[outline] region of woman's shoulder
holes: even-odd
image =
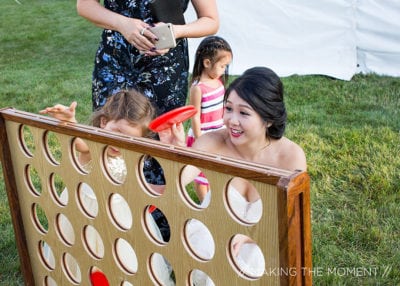
[[[291,149],[294,151],[298,152],[300,148],[302,151],[302,149],[298,144],[286,137],[282,137],[280,141],[284,148]]]
[[[306,158],[305,153],[301,146],[286,137],[282,137],[279,141],[279,147],[277,152],[278,154],[279,165],[281,165],[283,169],[292,170],[292,171],[297,170],[306,170],[307,168]]]
[[[202,135],[198,138],[196,140],[194,144],[193,143],[193,147],[199,150],[210,152],[214,152],[221,151],[226,144],[225,143],[226,131],[225,129],[221,129],[216,131],[208,132]]]

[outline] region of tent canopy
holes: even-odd
[[[233,61],[230,67],[230,74],[240,74],[248,68],[261,65],[270,67],[280,76],[316,74],[326,75],[345,80],[350,80],[355,73],[375,73],[383,75],[400,76],[400,0],[394,0],[312,0],[304,1],[282,0],[254,0],[250,1],[228,0],[217,0],[221,24],[218,35],[224,38],[231,44],[233,51]],[[194,61],[195,50],[202,39],[189,39],[190,50],[191,68]],[[193,8],[191,5],[185,15],[188,22],[197,18]]]

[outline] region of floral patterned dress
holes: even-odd
[[[189,60],[187,39],[178,39],[176,48],[170,49],[167,54],[160,56],[147,56],[140,54],[138,50],[132,45],[128,43],[120,33],[112,30],[105,29],[102,34],[101,41],[95,57],[94,68],[92,82],[92,96],[93,110],[100,108],[105,104],[107,97],[117,92],[122,89],[134,88],[140,91],[151,99],[157,109],[157,114],[159,115],[178,107],[185,105],[187,96],[188,86],[188,78]],[[153,22],[153,19],[149,9],[149,4],[150,0],[104,0],[104,6],[108,9],[131,18],[138,18],[149,24]],[[189,0],[181,0],[182,11],[186,11]]]

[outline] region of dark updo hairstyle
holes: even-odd
[[[267,129],[266,136],[271,138],[280,139],[283,135],[285,130],[287,115],[283,97],[283,85],[278,75],[270,69],[265,67],[255,67],[247,70],[240,76],[234,80],[226,90],[224,98],[225,103],[230,93],[234,90],[240,98],[247,102],[264,121],[264,122],[272,124]]]

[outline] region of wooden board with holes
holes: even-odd
[[[165,278],[177,285],[193,285],[196,279],[211,282],[215,285],[312,285],[310,198],[309,175],[305,172],[290,172],[169,145],[143,138],[133,138],[78,124],[61,122],[51,118],[9,108],[0,110],[1,157],[6,187],[21,264],[21,269],[26,285],[92,285],[96,279],[105,279],[109,285],[162,285]],[[259,192],[258,214],[248,219],[237,210],[231,189],[237,181],[243,181]],[[210,188],[210,199],[207,205],[200,205],[185,182],[186,175],[191,169],[200,170],[207,178]],[[144,166],[150,155],[161,166],[166,182],[162,188],[153,188],[144,174]],[[105,155],[108,145],[118,148],[122,154],[123,176],[111,171]],[[80,138],[88,144],[93,159],[89,167],[80,165],[74,149],[75,138]],[[170,235],[167,239],[158,232],[155,210],[163,215]],[[236,249],[240,241],[245,241],[243,249]],[[199,245],[206,245],[203,250]]]

